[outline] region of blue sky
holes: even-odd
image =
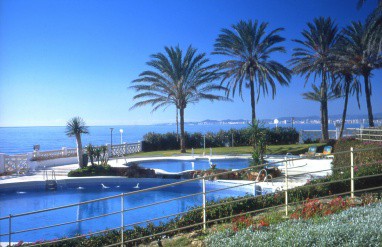
[[[273,58],[285,63],[291,56],[295,43],[290,39],[301,38],[301,32],[314,17],[322,16],[333,17],[341,28],[354,20],[364,20],[376,4],[377,0],[369,0],[361,10],[356,9],[357,0],[322,0],[318,1],[298,0],[208,0],[161,0],[111,1],[63,0],[1,0],[0,5],[0,126],[26,126],[65,125],[66,121],[74,116],[81,116],[90,125],[151,124],[149,123],[175,122],[175,108],[169,108],[151,113],[150,107],[128,110],[133,104],[132,98],[135,92],[127,88],[130,82],[138,77],[139,73],[148,68],[145,64],[151,54],[163,51],[163,47],[179,45],[184,48],[191,44],[201,52],[206,52],[213,62],[221,61],[220,57],[211,56],[214,42],[222,28],[227,28],[241,20],[256,19],[269,23],[269,30],[280,27],[287,29],[281,34],[287,39],[284,43],[287,50],[287,54],[276,54]],[[301,93],[310,90],[310,81],[304,89],[304,79],[294,75],[288,88],[278,87],[276,96],[273,101],[271,95],[261,97],[257,105],[257,116],[261,119],[288,116],[300,116],[319,115],[319,104],[301,99]],[[250,119],[250,108],[249,91],[245,90],[243,102],[239,97],[235,97],[233,102],[202,102],[187,107],[185,114],[186,121],[195,121],[207,119]],[[374,113],[382,112],[382,71],[375,72],[372,79],[373,89],[372,101]],[[362,114],[367,112],[365,98],[361,97],[361,111],[357,107],[355,99],[351,97],[348,114]],[[341,114],[343,101],[341,99],[329,103],[329,114]]]

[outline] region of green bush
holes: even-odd
[[[68,177],[76,177],[95,176],[112,176],[111,173],[111,166],[109,165],[105,166],[88,166],[83,168],[79,168],[75,170],[73,170],[68,173]]]
[[[250,127],[246,128],[240,129],[231,129],[227,131],[221,130],[216,133],[210,132],[206,133],[206,147],[219,147],[232,146],[232,135],[234,140],[234,146],[247,146],[251,145],[250,140],[251,134]],[[174,150],[179,148],[180,142],[177,138],[176,133],[172,132],[161,134],[150,132],[143,137],[142,147],[143,151]],[[299,134],[294,128],[277,127],[279,128],[261,128],[265,132],[267,143],[270,145],[279,145],[292,144],[298,142]],[[202,148],[204,143],[204,136],[202,133],[198,132],[192,134],[185,132],[186,148]]]
[[[155,177],[155,171],[152,169],[148,169],[139,167],[139,165],[135,163],[131,163],[128,167],[111,167],[110,165],[102,166],[95,165],[93,166],[89,166],[70,171],[68,174],[68,177],[78,177],[99,176],[125,176],[131,178],[151,178]]]

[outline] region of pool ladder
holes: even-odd
[[[43,177],[46,183],[46,190],[57,190],[57,182],[55,172],[54,170],[51,170],[51,175],[49,179],[49,172],[48,170],[44,170],[43,175]]]

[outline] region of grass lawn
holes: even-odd
[[[268,146],[267,150],[267,154],[287,154],[285,153],[299,154],[307,152],[308,148],[313,145],[315,145],[319,148],[325,146],[325,144],[302,144],[280,145],[272,145]],[[251,154],[253,150],[251,146],[243,146],[241,147],[223,147],[213,148],[211,152],[215,155],[223,154],[226,155],[250,154]],[[138,153],[129,155],[126,157],[137,157],[160,156],[173,156],[182,155],[179,150],[167,150],[163,151],[142,152]],[[194,149],[194,154],[203,154],[203,148]],[[209,155],[210,150],[206,147],[206,155]],[[186,154],[190,155],[192,150],[188,149]]]

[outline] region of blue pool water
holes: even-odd
[[[138,162],[141,167],[155,169],[161,169],[168,172],[182,172],[188,170],[193,170],[192,163],[194,161],[194,170],[205,170],[210,169],[210,164],[208,159],[197,159],[192,161],[188,160],[158,160]],[[212,159],[211,162],[217,165],[216,168],[219,169],[225,169],[229,170],[234,169],[240,169],[247,168],[250,163],[250,159]]]
[[[62,186],[56,191],[48,191],[32,189],[12,190],[0,190],[0,217],[55,207],[86,201],[103,197],[112,196],[125,192],[136,191],[135,187],[138,181],[140,189],[162,185],[174,181],[160,180],[143,180],[130,179],[123,182],[104,182],[106,189],[99,183],[93,183],[88,185],[71,183],[71,185]],[[31,215],[12,218],[12,232],[28,229],[78,220],[119,211],[121,206],[121,201],[119,197],[113,199]],[[47,240],[79,234],[83,234],[120,226],[120,213],[103,218],[80,222],[58,227],[37,231],[21,233],[12,235],[13,243],[20,240],[27,241]],[[190,207],[202,205],[202,196],[198,195],[188,198],[141,209],[125,212],[125,225],[171,214],[187,211]],[[131,195],[124,198],[125,209],[126,209],[200,192],[202,191],[202,182],[193,182],[158,190]],[[251,185],[207,194],[207,200],[218,200],[226,197],[237,196],[242,196],[252,192]],[[234,186],[216,182],[208,181],[206,187],[207,191]],[[8,234],[8,220],[0,220],[0,234]],[[8,236],[1,236],[0,242],[8,242]]]

